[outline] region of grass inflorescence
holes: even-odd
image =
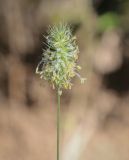
[[[49,81],[52,84],[53,88],[57,88],[61,90],[64,88],[65,89],[71,89],[72,84],[71,79],[72,78],[76,75],[83,81],[84,79],[79,76],[78,72],[81,68],[81,67],[77,65],[77,62],[79,50],[77,45],[76,42],[76,37],[72,35],[71,28],[66,24],[61,23],[52,27],[49,27],[48,32],[48,36],[46,36],[47,45],[48,47],[44,52],[41,60],[38,65],[36,69],[36,73],[40,74],[40,78],[44,78],[44,79]]]

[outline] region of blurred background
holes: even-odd
[[[74,84],[71,90],[64,91],[61,100],[61,160],[129,160],[129,9],[129,0],[0,0],[0,160],[56,160],[56,113],[57,97],[56,93],[46,81],[42,81],[35,73],[36,66],[40,60],[44,48],[45,38],[42,36],[47,34],[48,26],[55,24],[61,21],[66,22],[71,25],[73,33],[77,38],[77,42],[80,50],[78,63],[82,66],[81,75],[87,78],[86,84],[81,85],[77,78],[72,79]]]

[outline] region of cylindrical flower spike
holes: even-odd
[[[70,28],[67,24],[63,24],[61,23],[56,26],[50,27],[48,31],[48,36],[46,37],[47,43],[48,48],[45,50],[42,56],[42,58],[38,65],[36,69],[36,73],[40,75],[40,78],[44,78],[44,79],[49,81],[52,84],[53,88],[57,88],[61,91],[63,89],[71,89],[72,83],[71,84],[71,80],[76,74],[81,80],[81,82],[84,82],[85,79],[81,77],[78,73],[78,72],[81,68],[81,67],[77,65],[77,62],[79,50],[77,45],[76,42],[76,37],[73,36]]]

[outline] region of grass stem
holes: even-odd
[[[57,93],[58,99],[57,112],[57,160],[59,160],[60,156],[60,94],[58,89]]]

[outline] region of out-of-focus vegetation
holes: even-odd
[[[86,84],[81,86],[77,78],[73,79],[74,85],[71,91],[64,91],[61,103],[62,122],[61,147],[61,160],[129,160],[129,117],[129,40],[129,13],[128,9],[129,5],[129,0],[50,0],[1,0],[0,3],[0,160],[51,160],[56,159],[56,95],[54,90],[48,86],[47,82],[40,80],[35,74],[35,70],[38,63],[41,58],[42,50],[46,48],[44,34],[45,36],[48,26],[62,21],[67,22],[73,29],[73,33],[76,35],[80,51],[79,62],[83,69],[81,75],[87,78]]]

